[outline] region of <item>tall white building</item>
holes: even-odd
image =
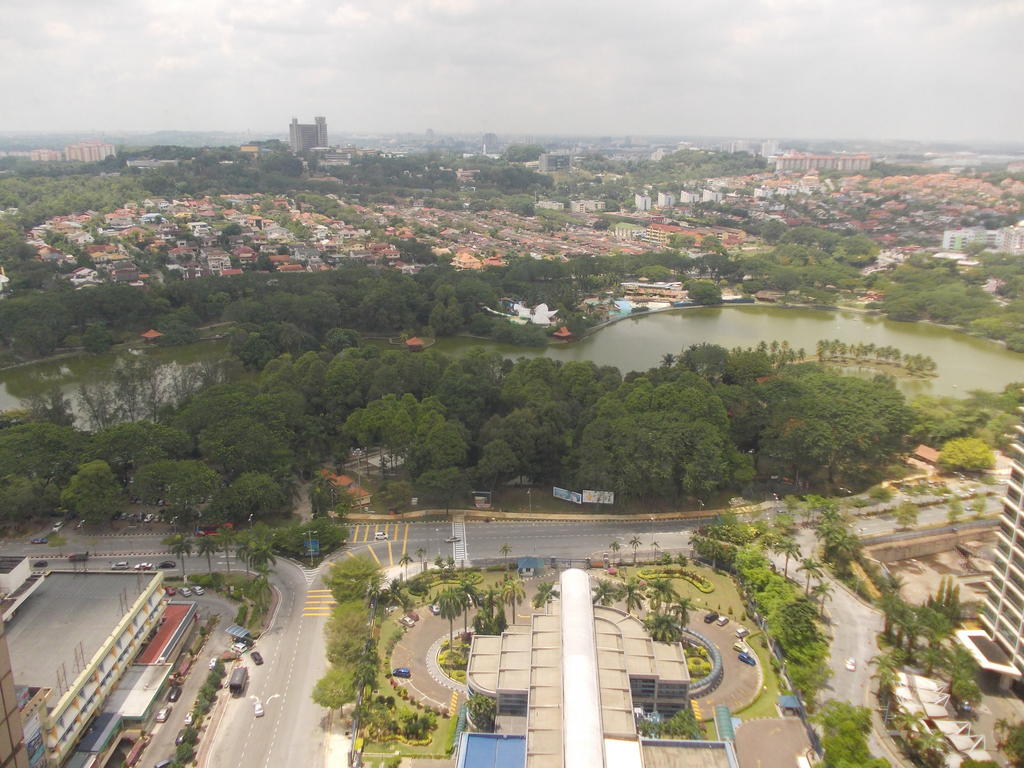
[[[1003,228],[997,231],[995,239],[995,246],[996,250],[1007,253],[1020,254],[1024,253],[1024,221],[1016,226]]]
[[[115,148],[112,144],[96,141],[86,141],[66,146],[64,150],[65,159],[69,161],[88,162],[99,162],[107,158],[116,154]]]
[[[673,208],[676,204],[676,197],[670,193],[658,192],[657,204],[659,208]]]
[[[635,194],[635,208],[639,211],[647,211],[651,210],[652,204],[652,198],[646,194]]]
[[[778,140],[766,140],[761,143],[759,154],[763,157],[767,157],[776,155],[779,153],[780,147]]]

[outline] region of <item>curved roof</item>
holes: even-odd
[[[603,741],[604,737],[601,715],[601,695],[598,676],[598,665],[592,597],[589,576],[581,569],[568,569],[562,573],[560,581],[561,611],[562,661],[563,764],[565,768],[591,768],[604,765]]]

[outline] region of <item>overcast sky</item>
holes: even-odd
[[[611,135],[648,134],[937,139],[1024,139],[1024,0],[514,0],[6,0],[0,18],[0,131],[129,130],[243,130],[284,132],[292,115],[306,123],[323,113],[332,132],[445,131]]]

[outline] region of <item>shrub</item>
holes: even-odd
[[[235,617],[235,624],[240,626],[244,626],[248,615],[248,607],[245,603],[239,606],[239,607]]]

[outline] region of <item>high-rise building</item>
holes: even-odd
[[[569,170],[571,167],[571,155],[566,152],[559,152],[557,153],[544,153],[539,156],[538,169],[542,172],[551,172],[563,170]]]
[[[636,210],[641,211],[647,211],[651,210],[652,202],[650,195],[638,193],[634,197],[634,202]]]
[[[28,768],[29,762],[24,740],[24,733],[18,696],[16,692],[7,642],[3,633],[3,622],[0,622],[0,768]]]
[[[782,171],[834,170],[851,172],[869,170],[871,166],[871,157],[867,154],[820,154],[792,153],[791,154],[777,155],[775,159],[775,170]]]
[[[482,140],[482,154],[492,154],[496,153],[498,144],[498,137],[493,133],[488,132],[483,135]]]
[[[659,208],[668,209],[674,208],[676,204],[676,197],[670,193],[658,192],[657,205]]]
[[[1001,653],[982,644],[980,650],[984,657],[980,662],[986,668],[985,661],[1004,664],[1016,669],[1018,680],[1024,671],[1024,425],[1018,423],[1015,438],[1011,445],[1012,469],[1003,503],[1003,509],[996,535],[995,563],[984,606],[981,612],[981,619],[991,639],[1008,658],[1003,658]],[[1008,683],[1014,676],[1004,675],[1004,681]]]
[[[64,150],[65,159],[69,161],[88,162],[99,162],[107,158],[116,154],[115,148],[112,144],[96,141],[86,141],[66,146]]]
[[[305,152],[317,147],[329,147],[326,118],[322,116],[316,116],[314,124],[299,124],[297,118],[292,118],[289,128],[289,142],[291,150],[297,154]]]
[[[761,143],[759,154],[763,157],[770,157],[778,154],[780,148],[778,140],[766,140]]]

